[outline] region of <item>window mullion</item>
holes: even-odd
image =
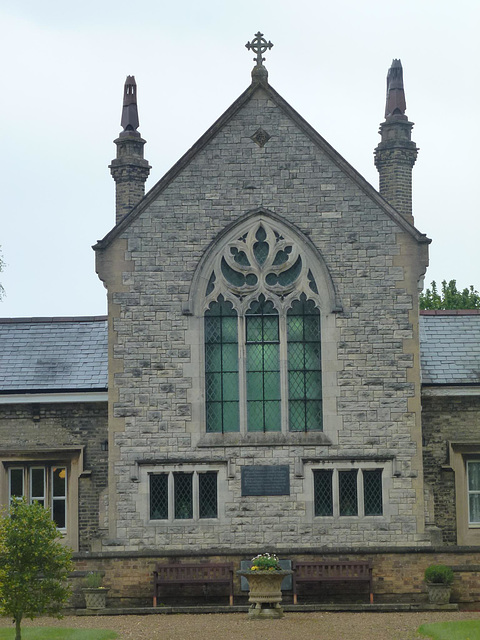
[[[333,502],[333,517],[338,518],[340,513],[339,504],[339,484],[338,469],[334,467],[333,472],[332,486]]]
[[[364,470],[358,471],[357,480],[357,492],[358,514],[360,516],[365,516],[364,488]]]
[[[194,470],[192,479],[193,483],[192,492],[192,496],[193,506],[192,504],[193,517],[194,521],[199,519],[199,483],[198,472]]]
[[[288,356],[287,333],[287,326],[285,310],[283,310],[279,315],[279,339],[280,343],[279,348],[280,385],[281,409],[281,432],[288,432],[289,428],[288,395]]]

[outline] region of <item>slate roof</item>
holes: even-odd
[[[0,393],[6,393],[68,391],[105,391],[108,383],[107,367],[108,362],[106,317],[56,318],[0,319]]]
[[[480,312],[476,310],[459,310],[457,311],[422,311],[420,318],[420,338],[422,381],[423,385],[480,385]]]
[[[108,382],[107,321],[103,315],[98,317],[61,318],[0,319],[0,394],[29,392],[76,391],[106,391]],[[423,311],[420,317],[420,338],[422,381],[423,385],[480,385],[480,311]]]

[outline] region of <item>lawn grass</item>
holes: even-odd
[[[53,627],[26,627],[22,629],[22,640],[113,640],[119,637],[117,633],[109,630],[91,629],[73,629]],[[13,640],[15,636],[15,628],[0,628],[0,640]]]
[[[434,640],[480,640],[480,620],[465,620],[467,621],[444,622],[425,624],[419,627],[418,632]]]

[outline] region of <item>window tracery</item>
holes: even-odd
[[[317,284],[298,243],[262,219],[244,233],[228,243],[215,258],[206,289],[205,306],[205,364],[207,432],[221,432],[322,431],[321,335]]]

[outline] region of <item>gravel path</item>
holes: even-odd
[[[412,640],[420,637],[415,633],[419,625],[429,622],[465,619],[477,619],[480,628],[480,612],[433,612],[411,613],[356,613],[318,612],[313,613],[287,613],[282,620],[251,621],[245,613],[227,614],[190,614],[130,616],[66,617],[61,620],[44,618],[33,621],[25,621],[24,626],[58,626],[63,627],[112,629],[119,633],[119,640],[297,640]],[[7,619],[0,619],[0,626],[9,626]]]

